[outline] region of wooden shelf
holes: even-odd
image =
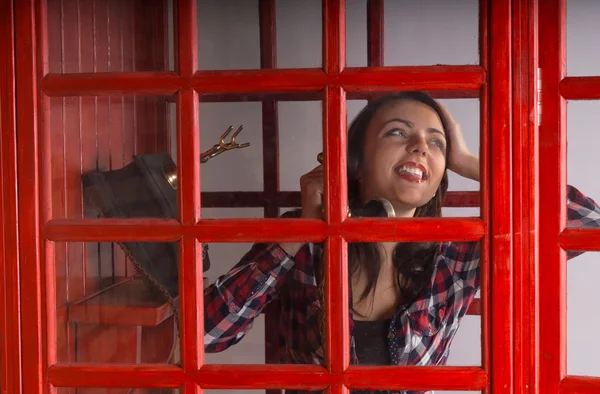
[[[104,324],[111,325],[151,326],[157,326],[173,314],[171,306],[166,302],[155,301],[146,284],[140,278],[133,278],[117,284],[106,289],[87,299],[68,306],[68,322],[73,323]]]

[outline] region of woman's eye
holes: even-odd
[[[394,129],[390,130],[386,133],[389,135],[392,135],[406,137],[406,133],[403,129],[396,128]]]
[[[445,151],[446,147],[445,143],[442,141],[438,139],[432,139],[434,140],[430,140],[430,143],[442,151]]]

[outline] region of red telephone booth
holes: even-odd
[[[389,0],[362,0],[365,12],[365,65],[348,65],[348,0],[318,0],[318,20],[307,19],[302,8],[296,8],[299,33],[286,37],[295,49],[307,44],[293,40],[316,33],[320,38],[317,65],[300,57],[279,63],[278,50],[285,50],[278,29],[278,0],[210,4],[193,0],[38,0],[7,0],[0,5],[0,112],[2,169],[1,175],[2,260],[0,384],[3,393],[199,393],[205,390],[311,390],[342,394],[355,390],[457,390],[496,393],[599,393],[600,378],[567,375],[566,361],[566,252],[600,250],[600,231],[567,227],[566,160],[566,100],[600,99],[600,77],[566,75],[566,0],[479,0],[477,64],[393,65],[385,59],[386,7],[397,7]],[[347,244],[356,242],[479,241],[482,246],[482,292],[468,313],[481,316],[481,366],[382,367],[352,366],[347,345],[349,338]],[[439,99],[478,99],[481,178],[479,190],[453,190],[446,200],[446,207],[480,207],[479,217],[371,219],[347,217],[346,155],[348,103],[402,90],[426,90]],[[203,291],[203,245],[280,241],[325,242],[325,366],[280,364],[277,355],[277,305],[268,306],[264,318],[264,364],[207,363],[204,352]],[[136,156],[167,152],[177,165],[176,209],[172,218],[140,214],[135,218],[103,217],[86,202],[82,175],[125,168]],[[324,155],[325,189],[323,220],[278,218],[283,210],[301,206],[300,192],[282,187],[281,103],[318,102],[322,112],[322,138],[316,137]],[[255,103],[261,118],[237,136],[239,144],[256,137],[251,146],[261,169],[262,184],[245,191],[230,183],[229,153],[212,158],[206,171],[201,157],[220,141],[222,121],[237,120],[235,111],[219,113],[209,103]],[[125,245],[172,245],[179,278],[176,296],[170,302],[150,293]],[[200,33],[200,22],[217,26],[217,34],[226,37],[250,2],[254,4],[257,53],[245,52],[253,37],[237,36],[230,48],[220,48]],[[206,208],[257,208],[249,217],[210,218]],[[234,60],[217,70],[211,62],[219,50],[257,64],[238,68]],[[227,19],[203,15],[202,7],[227,7]],[[318,152],[297,150],[315,162]],[[211,257],[211,268],[218,270],[219,261]],[[204,191],[205,178],[216,182]]]

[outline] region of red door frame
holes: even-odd
[[[223,388],[219,378],[234,371],[239,379],[230,388],[324,386],[332,385],[332,392],[346,392],[346,387],[397,388],[436,388],[491,389],[495,393],[520,392],[535,379],[537,353],[514,348],[512,344],[535,345],[535,315],[524,313],[536,294],[515,291],[535,283],[535,252],[531,252],[531,237],[517,238],[518,230],[535,229],[536,205],[535,187],[528,181],[535,178],[535,127],[521,127],[523,118],[533,125],[529,114],[535,106],[534,46],[527,33],[535,26],[533,12],[534,0],[481,2],[482,15],[490,15],[482,35],[482,66],[344,68],[345,17],[343,0],[324,1],[324,70],[264,70],[243,72],[195,72],[197,61],[195,2],[179,0],[179,73],[143,73],[102,75],[46,75],[44,21],[44,2],[16,1],[17,69],[17,102],[19,207],[11,212],[18,213],[19,223],[22,308],[22,368],[24,393],[43,393],[55,386],[183,387],[186,393],[198,392],[197,382],[206,388]],[[470,240],[484,236],[484,249],[495,263],[482,262],[488,277],[484,281],[484,311],[494,310],[492,318],[484,316],[484,368],[394,368],[394,373],[378,368],[350,367],[345,341],[347,337],[347,297],[338,284],[347,284],[343,265],[328,265],[328,304],[328,321],[337,323],[327,331],[329,371],[317,366],[257,366],[251,367],[203,365],[201,308],[203,295],[194,286],[200,281],[201,267],[182,263],[183,342],[182,366],[128,366],[54,365],[52,304],[44,304],[53,294],[46,278],[54,279],[44,268],[53,265],[43,257],[45,239],[60,241],[172,240],[181,237],[182,261],[193,261],[199,253],[199,241],[259,241],[282,240],[278,227],[285,224],[290,230],[285,240],[327,239],[327,261],[341,261],[346,241],[387,239],[407,224],[372,220],[368,235],[355,220],[345,221],[345,204],[332,197],[345,191],[345,92],[380,91],[383,84],[386,90],[413,89],[481,90],[482,119],[493,113],[489,128],[483,124],[482,161],[493,161],[482,168],[482,220],[470,219],[411,220],[411,239],[453,239],[460,224]],[[181,223],[151,219],[126,224],[117,220],[53,220],[47,223],[49,212],[41,210],[47,200],[40,167],[44,163],[43,112],[46,102],[44,95],[90,95],[111,92],[178,93],[178,155],[182,162],[180,175]],[[198,94],[277,91],[321,91],[324,87],[324,142],[328,184],[326,223],[312,221],[224,220],[217,223],[200,222],[199,177]],[[519,364],[526,361],[532,370],[517,372]],[[528,157],[520,150],[527,147]]]
[[[544,170],[540,175],[540,212],[558,212],[558,215],[540,215],[540,219],[539,252],[544,268],[539,271],[540,303],[540,344],[544,356],[540,358],[540,392],[548,392],[588,394],[600,392],[600,377],[567,376],[566,365],[566,276],[567,272],[566,251],[600,251],[600,231],[596,229],[566,228],[566,144],[567,140],[566,117],[566,100],[600,99],[600,76],[566,77],[566,0],[549,0],[540,5],[539,24],[540,47],[545,49],[539,53],[541,73],[541,102],[543,106],[540,129],[540,161],[544,161]]]
[[[16,164],[17,157],[15,99],[15,58],[13,5],[11,1],[0,2],[0,72],[0,224],[0,288],[0,330],[1,334],[0,347],[0,392],[21,394],[21,377],[20,326],[19,315],[20,303],[18,257],[17,185]]]

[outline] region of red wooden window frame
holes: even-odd
[[[540,363],[541,392],[578,393],[583,394],[600,392],[600,377],[567,376],[566,367],[566,326],[566,276],[567,272],[566,251],[600,251],[600,231],[596,229],[566,229],[566,162],[566,144],[567,140],[566,117],[566,100],[600,99],[600,76],[566,77],[566,0],[552,0],[540,5],[540,46],[546,49],[539,54],[541,72],[541,102],[543,106],[540,129],[540,161],[545,162],[544,171],[540,173],[540,212],[558,212],[552,215],[540,214],[539,254],[544,263],[544,269],[540,269],[540,314],[540,346],[544,353]]]
[[[532,80],[530,63],[511,58],[511,49],[518,48],[529,60],[533,53],[527,33],[531,28],[534,0],[481,0],[480,66],[384,67],[381,62],[381,32],[374,28],[381,19],[381,1],[370,1],[369,25],[373,40],[369,48],[369,68],[345,68],[345,0],[323,0],[323,69],[274,69],[268,54],[262,57],[264,69],[248,71],[197,71],[196,5],[193,0],[177,1],[178,68],[176,72],[151,72],[91,74],[48,74],[45,1],[26,0],[15,2],[15,31],[19,52],[16,59],[18,92],[17,101],[17,169],[7,174],[18,174],[19,196],[18,214],[22,312],[22,352],[23,393],[43,393],[60,386],[103,387],[183,387],[183,393],[196,393],[202,388],[330,388],[331,393],[343,393],[352,388],[395,389],[490,389],[495,393],[512,393],[515,376],[514,353],[524,360],[530,355],[513,350],[514,327],[524,331],[522,341],[533,342],[529,322],[512,316],[528,296],[513,297],[513,286],[523,286],[523,278],[531,278],[524,262],[533,257],[515,255],[515,229],[531,227],[531,223],[512,219],[535,212],[535,198],[525,180],[533,172],[531,164],[512,161],[518,143],[526,144],[534,133],[519,125],[516,114],[525,119],[533,99],[526,87]],[[346,219],[343,197],[345,193],[345,98],[350,95],[402,90],[420,89],[480,97],[482,126],[481,150],[482,178],[481,189],[482,219],[421,219],[399,220]],[[407,241],[420,240],[483,240],[483,311],[494,310],[493,318],[483,313],[483,367],[350,367],[348,351],[347,280],[345,269],[345,243],[353,241],[393,240]],[[44,116],[49,97],[124,94],[177,94],[180,221],[151,219],[131,221],[121,220],[51,219],[45,207],[48,190],[41,176],[47,153],[41,143],[49,126]],[[56,364],[54,320],[52,260],[44,251],[54,241],[123,241],[127,240],[167,241],[180,240],[181,262],[182,344],[181,366],[165,365],[119,366],[115,365]],[[324,104],[324,142],[326,177],[326,221],[267,219],[200,221],[199,158],[199,95],[286,93],[320,94]],[[327,367],[300,365],[221,366],[203,364],[203,339],[201,269],[199,254],[201,242],[312,241],[326,239],[327,339]],[[513,261],[524,275],[513,277]],[[519,204],[515,190],[528,198]],[[517,242],[521,247],[531,240],[526,238]],[[288,229],[285,235],[279,234],[282,224]],[[235,373],[236,381],[222,379]],[[399,232],[409,234],[398,239]]]

